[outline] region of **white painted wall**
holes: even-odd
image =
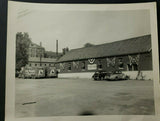
[[[141,71],[141,75],[143,76],[144,80],[153,80],[153,71]],[[138,71],[126,71],[122,72],[124,73],[129,76],[130,76],[130,79],[136,79],[138,74]],[[139,79],[142,79],[140,76]]]
[[[63,78],[92,78],[92,77],[94,73],[95,72],[80,72],[78,73],[60,73],[59,72],[58,77]],[[141,71],[141,75],[142,74],[144,80],[153,80],[153,71]],[[138,71],[124,71],[123,73],[127,74],[126,75],[130,76],[130,79],[136,79],[138,74]],[[137,79],[142,79],[141,76]]]
[[[58,77],[63,78],[92,78],[92,77],[94,73],[95,72],[81,72],[79,73],[61,73],[63,74],[59,73],[58,76]]]

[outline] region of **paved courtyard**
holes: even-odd
[[[153,85],[153,81],[128,80],[122,81],[94,81],[91,79],[64,79],[55,78],[51,79],[16,79],[16,117],[24,117],[47,116],[66,116],[87,115],[87,114],[94,115],[153,115],[154,113]]]

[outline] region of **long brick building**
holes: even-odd
[[[64,55],[56,62],[56,66],[59,70],[59,77],[65,77],[86,78],[91,78],[94,72],[98,70],[102,70],[110,72],[110,71],[119,70],[123,71],[125,73],[131,77],[129,78],[135,79],[139,77],[139,78],[148,79],[152,79],[152,54],[151,39],[151,35],[144,35],[146,36],[142,36],[128,39],[104,44],[91,46],[92,47],[85,47],[71,50]]]

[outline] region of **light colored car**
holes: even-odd
[[[120,71],[116,71],[114,72],[113,72],[109,75],[108,75],[104,78],[107,80],[128,80],[129,78],[130,77],[126,75]]]

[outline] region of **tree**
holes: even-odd
[[[85,46],[83,47],[89,47],[94,46],[94,44],[88,43],[87,43],[83,45]]]
[[[16,35],[16,71],[20,71],[21,67],[24,67],[27,63],[28,65],[28,49],[31,42],[31,38],[30,40],[28,33],[26,33],[18,32]]]

